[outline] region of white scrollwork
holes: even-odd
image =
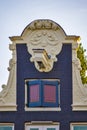
[[[72,61],[73,73],[73,103],[72,107],[73,105],[73,110],[79,110],[77,109],[82,110],[86,110],[87,109],[86,104],[87,106],[87,91],[86,84],[84,85],[83,86],[80,74],[81,66],[79,59],[77,58],[77,54],[76,50],[77,48],[76,44],[74,45],[73,46],[72,55],[73,53],[72,57]]]
[[[62,41],[63,37],[62,39],[60,38],[61,36],[59,32],[54,30],[45,29],[41,28],[43,29],[37,30],[32,31],[30,35],[29,36],[28,45],[27,43],[28,52],[32,55],[31,59],[34,63],[34,60],[33,60],[35,57],[33,50],[34,49],[44,49],[49,57],[50,57],[49,63],[50,65],[50,69],[44,69],[44,72],[50,72],[48,71],[52,70],[54,62],[58,61],[57,60],[56,55],[58,55],[62,49]],[[35,66],[39,71],[37,63],[35,63]],[[41,72],[43,72],[42,70]]]
[[[16,106],[17,108],[16,101],[16,47],[14,43],[9,45],[9,49],[12,50],[12,58],[9,62],[9,66],[8,69],[10,72],[9,71],[9,76],[8,80],[7,85],[2,85],[2,91],[0,93],[0,111],[16,111]]]
[[[12,58],[9,62],[9,65],[8,70],[9,72],[12,68],[15,63],[16,65],[16,61],[13,59]]]
[[[65,41],[66,35],[66,34],[62,28],[56,23],[51,20],[35,20],[26,27],[23,32],[20,39],[23,39],[25,42],[27,46],[28,51],[31,55],[30,61],[34,62],[36,69],[37,69],[41,72],[48,72],[52,70],[54,63],[55,62],[57,61],[57,57],[56,56],[61,52],[62,48],[63,41]],[[43,69],[38,69],[42,67],[38,67],[38,64],[36,60],[38,58],[35,58],[36,54],[35,55],[33,50],[38,50],[39,48],[39,50],[43,49],[46,53],[48,57],[51,57],[47,59],[49,60],[42,59],[44,58],[39,57],[41,58],[37,57],[42,61],[39,61],[39,63],[41,66],[40,62],[44,61],[45,66],[46,64],[48,65],[47,67]],[[46,62],[46,63],[45,65],[45,60]]]
[[[15,44],[9,44],[9,49],[13,51],[17,48],[16,47]]]
[[[42,44],[42,46],[47,46],[47,44],[53,45],[53,46],[58,44],[58,39],[55,35],[55,31],[54,33],[52,32],[50,32],[46,30],[41,30],[43,31],[38,32],[35,34],[33,34],[33,38],[32,36],[30,40],[31,44],[35,45]]]

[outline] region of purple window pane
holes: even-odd
[[[45,85],[44,88],[44,102],[51,102],[55,103],[56,101],[56,86],[50,85]]]
[[[34,85],[30,86],[30,102],[38,102],[39,100],[39,85]]]

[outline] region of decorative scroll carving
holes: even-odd
[[[58,44],[58,39],[55,35],[55,32],[51,32],[46,30],[41,30],[43,31],[37,32],[38,33],[34,34],[34,36],[32,36],[30,40],[31,44],[36,45],[40,44],[44,47],[48,45],[46,44],[53,45],[54,46]]]
[[[39,70],[38,67],[37,63],[35,61],[35,66],[39,71],[44,72],[42,71],[46,72],[50,72],[48,71],[52,70],[54,62],[58,61],[57,60],[56,55],[58,55],[62,49],[62,41],[60,39],[60,35],[55,30],[41,29],[42,30],[32,31],[32,32],[29,37],[29,43],[27,44],[28,50],[28,52],[32,55],[31,59],[32,63],[33,61],[34,63],[35,55],[33,51],[33,49],[44,49],[49,57],[50,57],[50,60],[48,61],[50,65],[50,67],[48,70],[47,68],[43,70]]]
[[[87,106],[86,108],[87,104],[87,87],[86,86],[87,84],[83,85],[82,83],[80,74],[81,66],[79,59],[77,58],[77,54],[76,50],[77,46],[74,46],[77,44],[73,45],[73,51],[72,49],[73,54],[72,52],[73,56],[72,60],[73,74],[73,103],[72,107],[73,105],[73,110],[87,110]]]
[[[17,108],[16,101],[16,49],[14,44],[10,44],[10,50],[12,50],[12,58],[9,62],[9,66],[8,69],[10,72],[8,80],[7,85],[2,85],[2,91],[0,93],[0,111],[16,111],[16,106]]]
[[[13,51],[17,48],[16,47],[15,44],[9,44],[9,49]]]
[[[12,58],[9,62],[8,72],[9,71],[10,71],[14,65],[15,63],[16,65],[16,61],[13,59]]]
[[[15,44],[9,44],[9,49],[13,52],[12,56],[13,55],[12,59],[10,59],[9,63],[9,67],[7,68],[9,72],[16,63],[16,59],[15,54],[16,47]]]

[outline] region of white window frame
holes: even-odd
[[[32,128],[38,128],[40,130],[47,130],[47,128],[56,128],[54,129],[59,130],[59,123],[58,122],[54,122],[48,121],[49,122],[44,121],[42,122],[43,121],[39,122],[34,121],[36,122],[30,122],[25,124],[25,130],[30,130]]]
[[[58,86],[58,97],[59,101],[58,99],[59,103],[59,106],[57,107],[34,107],[36,108],[32,107],[27,107],[26,103],[27,105],[27,86],[26,82],[28,81],[37,80],[39,79],[28,79],[26,80],[25,81],[25,111],[61,111],[60,104],[60,84]],[[40,79],[42,80],[55,81],[59,81],[60,82],[60,80],[58,79]]]
[[[70,130],[74,130],[74,126],[87,126],[87,122],[81,123],[82,122],[78,123],[71,123],[70,126]]]
[[[0,128],[1,126],[4,127],[12,127],[12,130],[14,130],[14,124],[12,123],[0,123]]]

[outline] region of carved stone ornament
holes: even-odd
[[[16,111],[17,110],[16,97],[16,54],[15,56],[16,52],[16,48],[15,45],[11,44],[13,45],[10,44],[9,49],[13,51],[12,58],[9,62],[9,66],[8,69],[9,73],[9,77],[8,80],[7,85],[2,85],[2,91],[0,93],[0,111]]]
[[[74,111],[79,111],[77,110],[85,111],[86,110],[87,112],[87,84],[84,84],[83,86],[80,74],[81,66],[79,59],[77,58],[77,54],[76,50],[78,46],[76,45],[78,44],[74,44],[72,47],[72,67],[73,81],[73,102],[72,107]]]
[[[58,55],[62,49],[62,41],[65,37],[64,38],[64,34],[62,36],[61,33],[60,29],[57,24],[51,22],[46,20],[36,21],[29,26],[29,27],[31,30],[31,32],[29,33],[27,48],[28,48],[28,52],[31,54],[31,58],[30,61],[33,62],[34,62],[36,69],[41,72],[48,72],[52,70],[54,62],[58,62],[57,61],[56,55]],[[63,30],[61,31],[64,33]],[[41,51],[42,50],[44,51]]]

